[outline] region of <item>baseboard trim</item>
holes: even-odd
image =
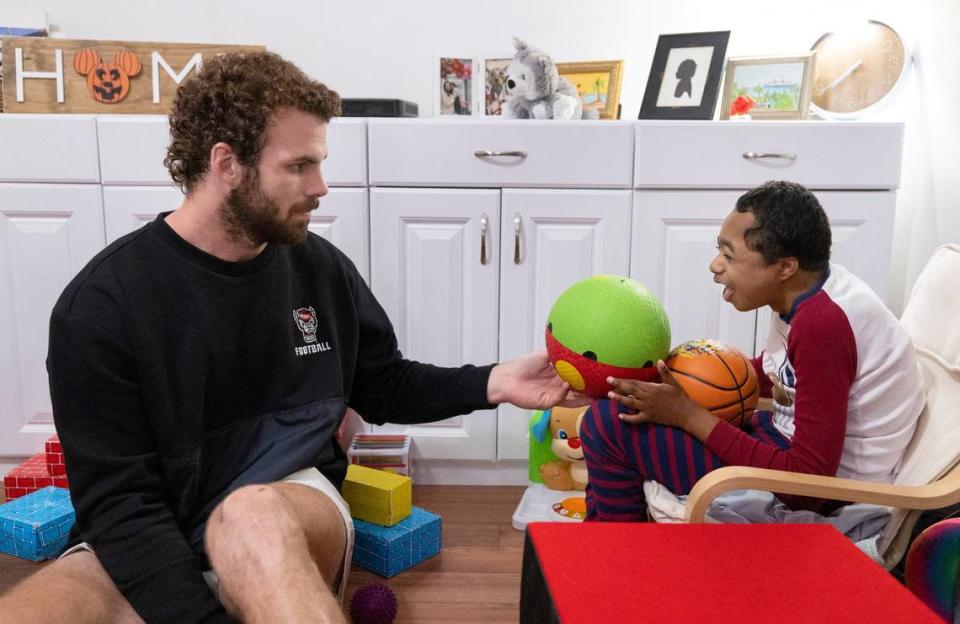
[[[528,463],[524,461],[506,461],[498,462],[431,460],[416,459],[413,463],[413,472],[412,477],[415,484],[430,485],[528,485]]]

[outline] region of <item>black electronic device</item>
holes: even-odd
[[[412,102],[396,99],[342,98],[342,116],[347,117],[418,117],[418,105]]]

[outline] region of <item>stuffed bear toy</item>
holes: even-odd
[[[548,429],[551,436],[550,450],[559,459],[542,463],[537,470],[546,487],[553,490],[575,490],[584,491],[587,484],[587,471],[580,436],[581,421],[586,411],[585,407],[575,408],[555,407],[543,412],[540,418],[533,426],[532,433],[537,442],[544,442]]]
[[[550,56],[541,50],[529,47],[525,42],[515,37],[514,42],[516,51],[509,68],[506,83],[506,91],[508,98],[503,109],[503,116],[507,118],[532,119],[579,119],[583,117],[582,103],[574,85],[568,80],[560,76],[556,67]]]

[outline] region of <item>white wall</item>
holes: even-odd
[[[625,119],[638,114],[658,34],[731,29],[728,56],[791,53],[808,49],[820,34],[854,18],[873,18],[888,22],[912,39],[916,62],[909,85],[894,104],[873,119],[907,121],[903,175],[894,245],[893,308],[897,312],[922,265],[936,244],[960,240],[960,109],[960,2],[956,0],[884,0],[864,1],[820,0],[774,3],[769,0],[644,2],[633,0],[509,0],[374,2],[359,0],[352,2],[274,0],[270,3],[247,0],[176,0],[128,2],[99,0],[95,7],[72,0],[44,0],[50,26],[69,38],[263,44],[287,57],[347,97],[395,97],[418,102],[422,114],[432,114],[433,65],[438,54],[509,55],[512,35],[518,35],[563,61],[624,58],[625,68],[621,100]],[[3,0],[0,17],[36,14],[35,0]]]

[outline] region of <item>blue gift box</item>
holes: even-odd
[[[438,515],[414,506],[409,517],[390,527],[386,527],[360,520],[354,520],[355,532],[354,564],[386,577],[390,577],[438,553],[441,546],[441,519]]]
[[[0,552],[35,561],[51,558],[60,553],[66,545],[70,531],[75,521],[75,513],[67,489],[48,486],[0,506]]]

